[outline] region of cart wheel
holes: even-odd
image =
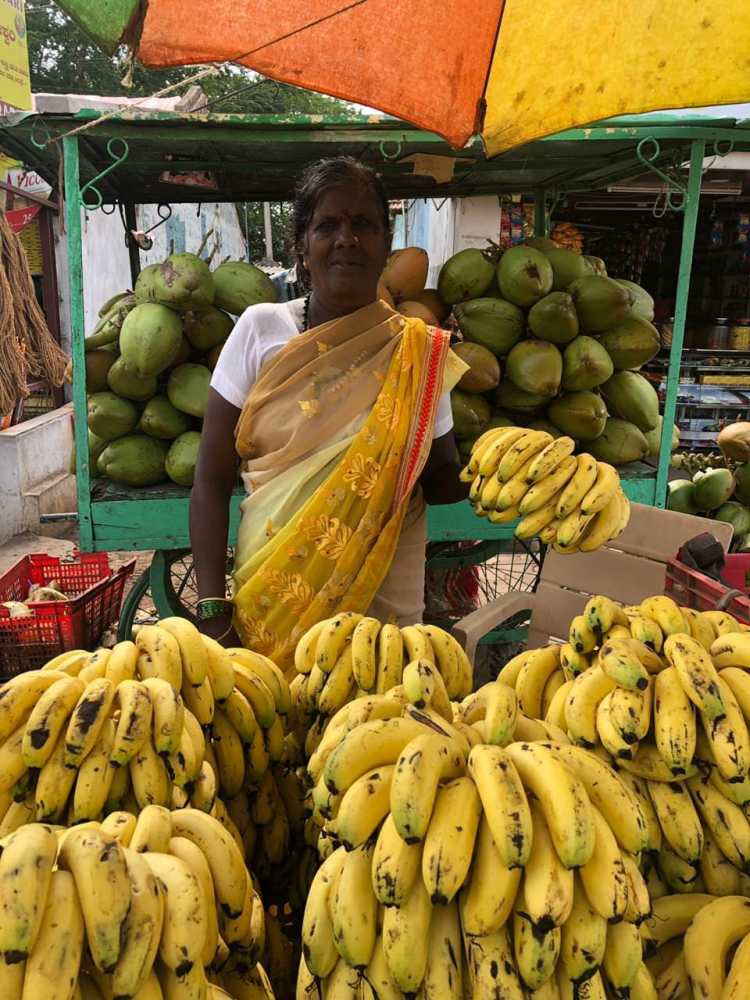
[[[546,550],[537,539],[526,541],[513,538],[488,541],[469,541],[432,544],[428,545],[425,594],[425,620],[449,629],[455,622],[486,604],[507,593],[536,591]],[[478,648],[475,666],[475,687],[496,677],[503,664],[525,647],[528,617],[523,613],[486,636]]]
[[[150,567],[139,576],[124,601],[118,628],[118,641],[131,639],[134,626],[155,623],[161,618],[177,615],[195,621],[198,596],[191,550],[160,550],[155,552]],[[229,580],[232,554],[230,549],[227,561],[227,576]]]

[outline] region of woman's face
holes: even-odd
[[[388,254],[388,234],[385,229],[381,209],[371,190],[365,185],[352,184],[329,188],[320,198],[306,231],[303,259],[309,274],[313,291],[322,304],[330,309],[343,314],[375,301],[378,282]]]

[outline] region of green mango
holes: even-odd
[[[234,320],[228,315],[215,307],[211,307],[203,312],[190,312],[184,315],[183,328],[185,336],[194,349],[205,352],[226,341],[234,326]]]
[[[121,356],[131,369],[141,376],[156,376],[173,364],[180,350],[182,341],[182,321],[174,311],[160,304],[146,303],[138,306],[127,316],[120,333]]]
[[[572,297],[565,291],[553,291],[536,302],[531,308],[528,315],[528,326],[536,338],[558,344],[566,344],[573,340],[578,334],[579,330],[578,317],[574,306]]]
[[[659,423],[659,405],[658,394],[650,381],[636,372],[625,370],[616,372],[603,386],[601,390],[611,414],[633,423],[644,433],[655,429]]]
[[[194,477],[201,437],[200,433],[195,431],[187,431],[173,441],[167,454],[165,466],[167,474],[172,481],[179,485],[188,487],[192,486]]]
[[[505,377],[500,383],[494,395],[494,404],[502,410],[508,410],[513,413],[526,414],[533,413],[548,403],[549,399],[547,396],[529,393],[519,388]]]
[[[157,376],[141,376],[131,368],[124,358],[119,357],[108,371],[107,382],[111,391],[122,398],[138,402],[143,402],[153,397],[157,391]]]
[[[532,305],[552,290],[553,278],[552,266],[544,253],[528,246],[516,246],[505,251],[500,259],[497,269],[497,281],[502,297],[518,306],[526,308]]]
[[[515,345],[508,355],[505,367],[505,375],[518,388],[528,393],[545,397],[552,397],[559,391],[563,368],[562,357],[556,346],[546,341],[538,340],[524,340]]]
[[[585,257],[566,248],[557,247],[542,250],[552,266],[553,276],[552,291],[566,291],[573,282],[587,275],[594,273],[593,268]]]
[[[132,434],[111,442],[102,452],[98,459],[98,471],[118,484],[134,487],[150,486],[164,481],[166,477],[165,464],[167,450],[164,444],[151,437],[140,434]]]
[[[179,366],[171,371],[167,385],[167,395],[170,402],[176,409],[195,417],[204,417],[208,396],[211,374],[208,368],[202,365],[188,363]]]
[[[465,340],[479,344],[489,350],[497,357],[504,357],[523,335],[525,327],[524,313],[516,306],[497,297],[483,297],[464,302],[455,306],[453,312]]]
[[[265,302],[273,303],[278,301],[278,293],[271,279],[260,269],[249,263],[241,261],[228,261],[220,265],[213,273],[213,282],[215,290],[214,305],[219,309],[236,316],[241,315],[249,306]]]
[[[667,488],[668,492],[667,499],[667,509],[676,512],[694,515],[699,513],[694,501],[694,484],[689,480],[680,479],[667,482]]]
[[[626,279],[615,279],[618,283],[627,290],[631,298],[631,305],[630,314],[652,322],[655,314],[655,305],[653,297],[647,291],[637,284]]]
[[[740,464],[735,468],[734,473],[736,482],[735,491],[735,496],[737,500],[750,507],[750,462],[745,462]]]
[[[587,444],[587,450],[598,460],[614,465],[620,465],[642,460],[648,453],[648,444],[643,434],[635,424],[615,417],[608,417],[603,433],[598,437]]]
[[[88,393],[95,393],[108,390],[107,374],[117,359],[117,354],[105,348],[101,348],[90,351],[85,354],[86,380],[86,389]]]
[[[743,536],[750,533],[750,509],[737,501],[726,501],[715,511],[711,515],[713,519],[732,524],[735,536]]]
[[[489,403],[483,396],[464,392],[455,388],[451,393],[451,404],[453,416],[455,436],[459,439],[475,439],[487,429],[491,415]]]
[[[492,284],[495,274],[494,258],[492,253],[475,248],[467,248],[456,253],[443,264],[438,277],[438,293],[443,302],[453,305],[484,296]]]
[[[159,439],[172,440],[190,430],[192,422],[190,416],[175,408],[165,395],[157,395],[147,402],[139,419],[136,429],[140,432]]]
[[[694,484],[693,496],[696,507],[700,512],[705,513],[717,509],[733,495],[735,488],[735,480],[733,474],[727,469],[707,469]]]
[[[582,335],[577,337],[566,346],[563,352],[562,388],[566,391],[579,391],[593,389],[604,383],[612,376],[614,369],[611,358],[605,349],[596,339]]]
[[[580,329],[584,333],[592,334],[601,333],[616,326],[624,320],[630,311],[631,299],[626,289],[615,281],[600,275],[595,274],[585,276],[573,282],[568,290],[572,297],[578,316]]]
[[[615,326],[600,335],[599,339],[612,359],[615,369],[620,370],[634,370],[639,368],[650,360],[658,353],[660,345],[660,336],[655,327],[646,320],[634,315],[629,315]]]
[[[138,411],[133,403],[119,397],[111,392],[99,392],[89,396],[87,412],[89,429],[100,438],[110,441],[131,433],[135,427],[138,420]]]
[[[479,344],[464,342],[458,344],[453,348],[454,352],[464,363],[469,365],[469,369],[461,378],[457,386],[461,391],[482,393],[496,388],[500,379],[500,366],[495,355]]]
[[[600,396],[590,391],[581,391],[563,394],[551,401],[547,409],[547,417],[561,432],[577,441],[592,441],[601,436],[605,429],[607,418],[607,410]]]
[[[211,272],[205,261],[190,253],[180,253],[172,255],[160,264],[151,265],[141,271],[135,286],[135,295],[139,302],[156,303],[183,312],[192,310],[200,311],[214,304],[215,290]]]

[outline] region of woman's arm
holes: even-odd
[[[459,476],[462,465],[456,446],[453,430],[434,440],[425,466],[420,479],[424,497],[427,504],[436,505],[458,503],[468,497],[470,486],[460,481]]]
[[[234,430],[241,411],[210,388],[190,505],[190,534],[199,598],[223,597],[226,590],[226,558],[230,499],[237,477],[239,461],[234,445]],[[201,630],[217,639],[231,627],[230,613],[220,618],[210,619],[200,624]],[[232,630],[224,642],[230,645],[238,645],[239,641]]]

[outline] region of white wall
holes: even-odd
[[[196,252],[208,231],[214,229],[206,248],[206,253],[210,253],[218,242],[218,248],[212,263],[214,267],[229,255],[234,259],[244,259],[246,254],[245,244],[234,204],[226,203],[214,203],[199,206],[181,205],[173,206],[173,215],[149,235],[155,244],[149,252],[141,252],[141,266],[161,261],[169,255],[172,242],[174,243],[174,252]],[[145,205],[138,208],[138,222],[141,229],[146,230],[159,221],[156,205]]]
[[[442,263],[455,253],[468,247],[485,248],[489,239],[498,242],[500,229],[500,209],[497,197],[485,196],[474,198],[448,199],[444,203],[421,199],[408,206],[405,229],[406,245],[420,246],[429,253],[430,267],[427,284],[434,288]]]

